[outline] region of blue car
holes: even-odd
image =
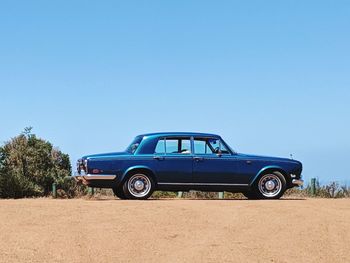
[[[301,179],[302,167],[301,162],[291,159],[250,155],[235,152],[219,135],[202,133],[172,132],[154,133],[140,135],[135,138],[126,150],[122,152],[88,155],[78,160],[75,180],[91,187],[106,188],[111,188],[117,197],[124,199],[148,199],[155,190],[166,191],[187,191],[191,190],[208,191],[217,191],[240,192],[250,199],[279,199],[287,189],[304,184]]]

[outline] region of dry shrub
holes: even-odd
[[[328,198],[349,198],[350,196],[350,188],[345,185],[341,185],[337,182],[330,182],[330,183],[326,185],[320,186],[319,182],[317,180],[316,185],[316,190],[315,195],[312,195],[311,188],[310,184],[305,189],[296,188],[288,189],[285,194],[285,196],[298,197],[309,197]]]
[[[152,198],[156,199],[167,198],[176,198],[177,196],[177,192],[163,191],[156,191],[152,194]]]
[[[217,192],[211,192],[193,191],[189,191],[187,192],[183,192],[182,197],[182,198],[189,199],[219,199],[219,193]],[[178,198],[178,192],[160,191],[155,191],[152,196],[152,198],[156,199],[169,198]],[[224,198],[227,199],[245,199],[245,197],[240,193],[238,193],[224,192]]]

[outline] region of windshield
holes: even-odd
[[[137,136],[128,147],[127,146],[126,152],[131,153],[133,154],[136,150],[141,142],[143,138],[143,136]]]

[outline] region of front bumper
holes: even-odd
[[[304,182],[303,180],[299,179],[292,179],[292,184],[295,186],[302,186]]]

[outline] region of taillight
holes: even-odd
[[[77,170],[78,174],[83,175],[81,174],[86,174],[87,172],[87,160],[85,159],[86,160],[79,159],[77,162]]]

